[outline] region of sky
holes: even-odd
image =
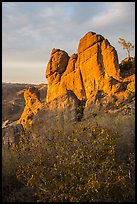
[[[66,51],[70,56],[77,51],[79,41],[87,32],[91,31],[101,35],[105,38],[108,39],[112,46],[114,46],[118,54],[119,62],[127,56],[126,50],[123,50],[122,46],[118,44],[119,38],[124,38],[126,42],[130,42],[135,46],[135,2],[2,2],[2,82],[21,83],[35,83],[33,84],[47,83],[45,75],[46,67],[50,57],[51,52],[53,48],[58,48]],[[132,56],[136,55],[134,50],[131,53]]]

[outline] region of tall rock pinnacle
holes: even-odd
[[[58,49],[53,48],[51,55],[46,71],[46,75],[48,82],[48,90],[46,100],[47,102],[50,101],[66,92],[68,89],[74,92],[78,99],[82,100],[83,99],[89,99],[93,94],[99,90],[103,90],[105,92],[109,94],[114,94],[120,86],[120,83],[115,84],[111,84],[112,78],[118,81],[119,79],[119,65],[117,53],[114,47],[110,45],[110,43],[104,37],[93,32],[89,32],[81,38],[79,43],[78,48],[77,54],[73,54],[70,58],[67,53]]]

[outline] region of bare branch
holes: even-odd
[[[128,42],[128,44],[124,39],[120,38],[119,37],[118,43],[123,46],[123,49],[126,50],[127,50],[128,56],[129,59],[130,57],[130,50],[131,52],[134,48],[134,44],[133,46],[132,43]]]

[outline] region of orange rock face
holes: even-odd
[[[62,74],[65,70],[68,63],[69,58],[68,54],[64,51],[57,49],[54,48],[52,51],[50,60],[47,66],[46,75],[47,78],[53,74],[55,73]]]
[[[128,75],[123,73],[124,78],[120,75],[120,71],[117,53],[114,47],[102,36],[92,32],[88,32],[79,42],[77,54],[73,54],[70,58],[66,52],[59,49],[53,49],[48,64],[47,63],[46,75],[48,82],[47,94],[45,104],[42,104],[39,99],[39,94],[37,88],[30,88],[24,92],[24,96],[26,105],[19,121],[25,129],[29,125],[33,126],[34,134],[35,136],[40,134],[43,135],[43,131],[57,127],[58,130],[63,129],[63,131],[67,130],[68,120],[71,126],[76,119],[77,108],[80,106],[82,100],[84,99],[84,116],[88,117],[92,111],[102,109],[109,110],[118,108],[120,104],[128,99],[131,100],[134,95],[135,90],[134,89],[135,84],[134,75],[132,72]]]
[[[31,87],[29,88],[24,92],[24,96],[25,102],[26,103],[25,106],[24,110],[20,118],[17,123],[18,124],[22,124],[25,129],[28,126],[26,125],[31,125],[33,117],[34,117],[34,114],[35,116],[40,109],[41,111],[42,106],[41,102],[39,100],[39,92],[35,87]]]
[[[85,99],[90,100],[94,93],[95,93],[99,90],[103,90],[104,92],[109,94],[113,93],[114,94],[118,89],[120,85],[119,66],[118,58],[117,53],[114,47],[110,45],[107,39],[104,39],[104,37],[93,32],[88,32],[82,39],[81,37],[78,47],[78,54],[73,54],[70,58],[67,53],[58,49],[53,49],[51,55],[46,71],[46,75],[48,82],[48,88],[46,100],[48,102],[56,98],[64,93],[68,90],[73,91],[79,100]],[[112,78],[118,81],[116,83],[111,83]]]

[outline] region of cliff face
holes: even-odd
[[[110,45],[110,43],[102,36],[92,32],[88,32],[83,38],[81,38],[78,46],[78,50],[77,54],[73,54],[70,58],[66,52],[58,49],[53,49],[51,55],[46,71],[46,75],[48,82],[48,89],[47,93],[46,102],[48,102],[61,95],[68,90],[70,90],[74,92],[78,99],[82,100],[83,99],[89,100],[92,96],[96,94],[98,90],[102,90],[106,93],[110,94],[114,94],[118,89],[120,87],[120,83],[119,66],[117,53],[114,47]],[[115,84],[111,83],[112,79],[118,80]]]

